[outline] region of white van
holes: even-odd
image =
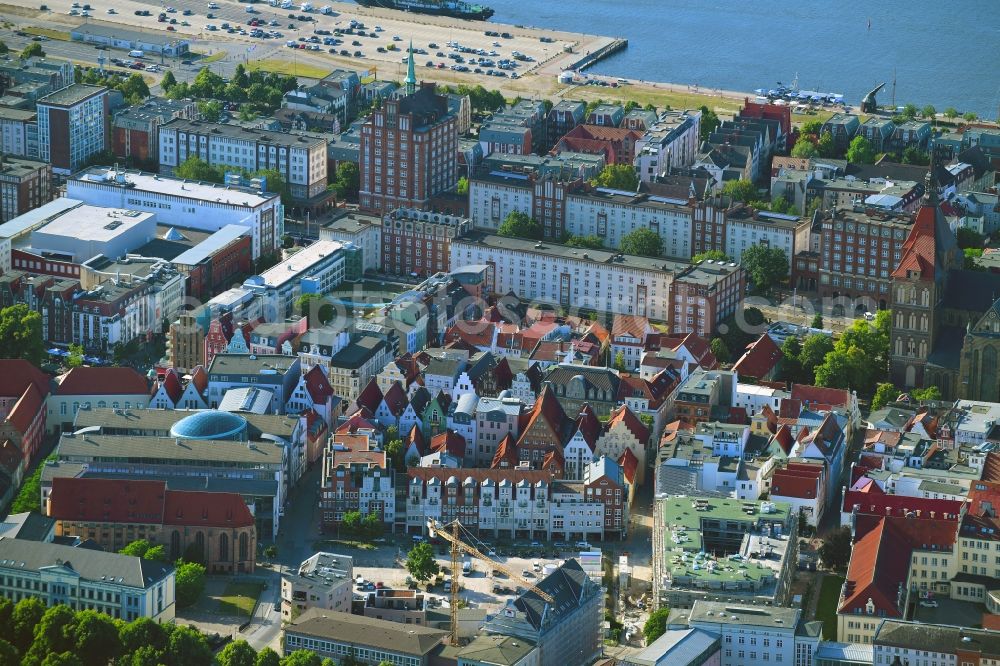
[[[144,51],[135,49],[137,50],[133,50],[129,51],[128,56],[134,58],[143,58],[144,56]]]

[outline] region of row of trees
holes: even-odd
[[[822,131],[822,122],[812,121],[802,126],[799,137],[790,153],[794,157],[808,158],[816,156],[827,158],[836,158],[843,157],[849,162],[859,164],[872,164],[878,161],[884,154],[877,153],[869,141],[864,136],[855,136],[844,153],[835,145],[832,135],[829,131]],[[905,149],[900,154],[892,153],[888,154],[891,161],[907,164],[926,165],[930,162],[928,152],[912,146]]]
[[[226,102],[245,105],[249,111],[262,114],[269,114],[280,107],[285,93],[297,88],[298,84],[296,77],[257,70],[247,71],[243,64],[238,64],[231,80],[227,80],[212,72],[208,67],[202,68],[191,83],[177,81],[173,73],[168,70],[161,80],[161,87],[167,97],[173,99],[193,98],[203,100],[215,100],[217,104],[206,104],[198,107],[207,115],[221,114],[222,106],[217,102]],[[218,120],[218,115],[214,118],[208,117],[207,120]]]
[[[226,172],[238,172],[249,178],[254,177],[261,177],[266,179],[267,191],[279,193],[283,200],[287,200],[289,196],[288,186],[283,175],[274,169],[263,169],[251,172],[242,168],[223,165],[212,165],[196,156],[190,156],[174,170],[174,175],[179,178],[191,180],[218,183],[224,183]]]
[[[105,72],[92,68],[84,68],[78,65],[74,69],[74,76],[75,82],[106,87],[121,92],[127,105],[136,105],[149,96],[151,91],[142,75],[136,72],[131,73],[119,72]]]
[[[206,569],[203,562],[204,554],[203,550],[192,544],[185,554],[186,559],[179,559],[173,562],[175,569],[175,595],[177,606],[183,608],[195,604],[201,597],[204,591],[206,576]],[[163,545],[154,545],[144,538],[130,542],[118,553],[160,562],[170,562],[169,558]]]
[[[875,411],[881,409],[891,402],[893,402],[904,392],[891,383],[879,383],[876,388],[875,392],[870,404],[871,411]],[[931,386],[923,389],[910,389],[909,394],[912,399],[918,402],[938,400],[943,399],[939,386]]]

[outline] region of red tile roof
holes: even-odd
[[[633,451],[629,448],[625,448],[623,452],[619,457],[617,462],[622,469],[625,478],[628,483],[634,485],[639,462]]]
[[[650,436],[650,431],[634,412],[626,405],[621,405],[610,413],[609,419],[606,428],[608,430],[620,423],[624,425],[641,445],[645,448]]]
[[[52,480],[49,509],[49,515],[57,520],[98,522],[162,524],[166,485],[165,481],[143,480],[130,480],[126,481],[106,479],[57,477]]]
[[[921,205],[915,218],[906,240],[902,246],[902,258],[892,273],[892,278],[907,278],[907,271],[917,270],[921,272],[921,279],[925,281],[934,279],[934,265],[936,250],[935,232],[936,206]]]
[[[909,514],[921,519],[943,519],[951,515],[956,521],[964,502],[955,500],[914,497],[883,493],[875,482],[868,478],[869,483],[862,489],[851,488],[844,495],[842,506],[842,513],[852,513],[856,510],[859,515],[867,515],[904,517]]]
[[[373,414],[376,412],[383,399],[383,395],[381,390],[378,386],[376,378],[372,377],[359,395],[356,401],[357,407],[365,407]]]
[[[176,404],[181,397],[184,390],[177,372],[174,368],[168,368],[163,378],[162,385],[166,394],[172,403]]]
[[[305,375],[306,388],[314,404],[324,404],[335,394],[325,374],[320,366],[316,365],[308,371]]]
[[[336,428],[336,433],[341,434],[352,434],[356,432],[360,429],[373,430],[377,429],[375,425],[374,419],[369,420],[370,412],[365,416],[366,411],[363,409],[357,411],[353,414],[343,423]]]
[[[390,387],[385,393],[382,401],[386,406],[390,413],[397,417],[403,414],[408,404],[408,399],[405,391],[398,381],[394,381]]]
[[[250,527],[255,525],[255,520],[245,502],[238,493],[193,491],[182,491],[166,490],[162,524],[182,526],[229,527]]]
[[[420,427],[415,423],[411,428],[406,437],[406,441],[407,447],[414,445],[419,453],[423,456],[426,452],[426,448],[423,433]]]
[[[800,384],[793,384],[790,398],[804,403],[808,402],[811,410],[819,409],[818,405],[828,405],[832,407],[846,407],[850,401],[850,394],[848,390],[832,388],[818,387]]]
[[[820,465],[799,464],[789,463],[788,467],[775,470],[772,478],[771,495],[783,497],[789,497],[803,499],[816,499],[821,491],[821,481],[824,474],[824,468]]]
[[[576,421],[576,426],[574,430],[574,436],[578,430],[585,441],[593,452],[602,429],[601,421],[589,403],[585,403],[582,407]]]
[[[33,384],[44,397],[50,393],[50,377],[38,369],[28,361],[21,359],[0,359],[0,397],[13,398],[22,396],[28,384]]]
[[[568,420],[562,407],[551,388],[546,384],[540,393],[527,417],[525,424],[521,431],[521,437],[539,420],[543,421],[559,440],[562,440],[564,425]]]
[[[541,469],[551,472],[555,476],[562,477],[565,466],[565,461],[561,452],[556,449],[551,449],[544,457],[542,462]]]
[[[430,448],[432,452],[446,452],[460,459],[464,458],[466,451],[466,441],[463,436],[451,430],[447,430],[432,437]]]
[[[497,448],[493,459],[490,466],[493,469],[500,468],[504,462],[510,467],[517,467],[519,460],[516,445],[511,433],[508,433],[500,442]]]
[[[194,384],[195,387],[199,394],[205,395],[204,394],[208,386],[208,375],[203,366],[199,365],[192,370],[190,383]]]
[[[26,433],[39,413],[45,411],[45,398],[34,383],[29,383],[21,397],[15,404],[7,416],[7,420],[22,436]]]
[[[746,351],[732,367],[740,376],[751,377],[759,379],[767,378],[784,357],[782,351],[770,336],[765,332],[755,341],[748,345]]]
[[[621,336],[626,336],[634,338],[638,340],[638,345],[645,345],[647,333],[652,330],[648,319],[644,317],[633,315],[618,314],[614,318],[612,326],[612,337],[617,338]]]
[[[905,585],[909,569],[910,548],[905,547],[886,525],[886,519],[882,519],[877,526],[854,544],[838,613],[849,614],[860,608],[861,614],[867,614],[866,606],[869,599],[873,602],[875,614],[885,617],[894,618],[902,616],[901,607],[902,603],[898,598],[899,587]]]
[[[61,396],[113,395],[117,394],[132,395],[148,395],[148,382],[139,372],[129,367],[91,367],[81,366],[72,369],[63,376],[55,392]]]

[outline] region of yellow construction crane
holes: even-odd
[[[503,572],[512,579],[522,583],[525,588],[533,592],[551,605],[555,601],[550,595],[533,584],[511,569],[484,554],[476,548],[462,541],[459,535],[460,523],[457,519],[448,525],[443,526],[436,521],[432,520],[427,523],[430,537],[438,536],[449,542],[451,559],[451,574],[450,613],[452,630],[451,641],[453,645],[459,645],[458,611],[460,578],[460,559],[463,552],[486,563],[493,569]],[[446,528],[451,527],[450,533]]]

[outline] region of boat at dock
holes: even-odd
[[[490,7],[478,4],[474,4],[458,0],[356,0],[357,3],[363,6],[390,9],[473,20],[486,20],[493,16],[494,10]]]

